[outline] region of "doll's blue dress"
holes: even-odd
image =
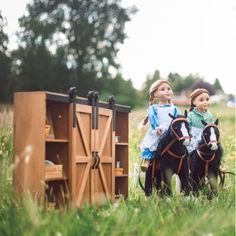
[[[154,154],[157,149],[158,144],[160,139],[168,128],[172,120],[172,119],[169,115],[169,113],[174,116],[181,115],[180,111],[177,106],[176,106],[172,104],[165,104],[161,105],[157,104],[154,104],[149,106],[147,112],[148,118],[150,125],[150,127],[146,133],[141,143],[140,147],[142,151],[140,156],[144,159],[151,160],[154,158]],[[161,128],[163,132],[160,136],[157,136],[156,132],[158,128]]]

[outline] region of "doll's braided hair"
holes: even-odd
[[[190,95],[190,99],[191,101],[190,110],[188,111],[192,111],[194,109],[195,105],[193,103],[196,98],[200,95],[204,93],[207,93],[209,96],[209,94],[208,90],[207,90],[203,88],[197,88],[199,89],[195,89]]]
[[[171,87],[172,87],[169,81],[167,80],[159,80],[155,81],[150,87],[149,92],[149,106],[154,104],[154,102],[156,98],[154,96],[155,91],[163,84],[165,83],[169,85]],[[140,122],[139,127],[144,126],[147,124],[148,120],[148,116],[146,115],[144,119]],[[169,103],[171,102],[170,100]]]

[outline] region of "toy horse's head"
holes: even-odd
[[[206,145],[213,151],[218,149],[219,145],[219,130],[217,126],[218,124],[218,118],[214,123],[210,124],[209,124],[202,120],[202,124],[205,126],[203,131],[202,134],[202,138]]]
[[[168,115],[173,119],[170,125],[170,131],[173,136],[179,141],[180,141],[186,146],[190,144],[189,123],[188,125],[187,116],[187,111],[185,110],[184,116],[178,116],[176,117],[170,114]]]

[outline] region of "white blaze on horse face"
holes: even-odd
[[[181,129],[180,130],[182,133],[183,137],[187,137],[189,137],[189,136],[186,126],[184,122],[182,122],[181,125]],[[185,138],[183,144],[184,145],[186,146],[190,144],[190,142],[189,138],[185,139],[187,138]]]
[[[214,128],[212,126],[210,129],[210,142],[212,146],[211,145],[211,150],[217,150],[218,146],[217,145],[217,140]]]

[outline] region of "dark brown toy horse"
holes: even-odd
[[[154,162],[157,163],[158,168],[154,168],[150,167],[146,173],[145,186],[144,190],[147,196],[151,195],[152,190],[153,176],[155,180],[154,183],[158,191],[163,193],[166,195],[172,195],[171,186],[171,181],[173,174],[177,174],[179,176],[181,183],[181,190],[184,191],[185,195],[189,195],[189,177],[188,156],[188,152],[186,147],[190,142],[189,127],[187,119],[187,111],[185,111],[185,115],[175,117],[169,114],[172,119],[173,119],[168,129],[165,133],[161,139],[156,153],[156,157]],[[163,182],[163,192],[162,189],[162,180]]]
[[[219,142],[220,133],[218,127],[217,128],[218,123],[218,119],[212,124],[207,124],[204,120],[202,122],[205,126],[197,149],[192,152],[190,157],[191,161],[191,183],[193,191],[193,194],[197,196],[199,191],[202,187],[207,179],[210,185],[211,189],[210,193],[209,198],[217,194],[217,179],[219,175],[219,166],[221,161],[222,153],[223,155],[223,150]]]

